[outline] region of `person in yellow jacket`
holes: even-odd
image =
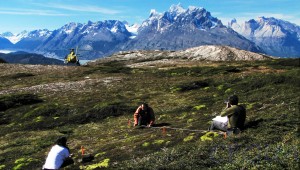
[[[66,59],[67,63],[71,62],[69,63],[73,63],[77,62],[77,59],[74,49],[71,49],[70,52],[66,57]]]
[[[155,117],[153,109],[150,107],[149,107],[147,103],[143,103],[143,104],[139,106],[136,110],[134,114],[134,126],[142,126],[142,125],[150,127],[154,125],[155,119]]]

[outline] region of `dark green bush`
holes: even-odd
[[[82,124],[84,123],[101,121],[106,118],[109,117],[114,117],[130,113],[133,113],[135,108],[131,106],[129,106],[123,103],[100,103],[96,105],[93,108],[88,110],[81,114],[77,114],[69,118],[71,122],[76,123]]]
[[[209,83],[205,81],[193,81],[195,82],[185,83],[181,85],[178,85],[177,88],[181,89],[178,91],[183,92],[192,90],[208,87],[209,85]]]
[[[292,58],[290,59],[281,59],[273,60],[272,62],[268,62],[267,65],[272,66],[274,68],[280,68],[295,67],[299,67],[300,65],[300,58]]]
[[[4,59],[0,58],[0,63],[7,63]]]
[[[28,105],[42,102],[43,100],[40,99],[37,95],[33,94],[14,94],[10,95],[4,95],[0,97],[0,111],[4,111],[10,108],[16,107],[24,105]]]
[[[28,77],[36,76],[34,74],[30,73],[15,73],[15,74],[4,76],[2,77],[6,78],[15,79],[21,78]]]
[[[105,63],[100,65],[98,65],[94,68],[84,72],[85,74],[98,73],[123,73],[127,74],[131,73],[132,68],[128,67],[124,64],[116,61],[112,61],[112,62]]]

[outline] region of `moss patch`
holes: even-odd
[[[200,137],[200,140],[203,141],[212,141],[213,139],[214,138],[220,135],[217,134],[219,133],[213,132],[207,132],[206,134]]]
[[[106,158],[108,159],[104,159],[103,161],[99,163],[86,166],[81,166],[80,169],[91,170],[102,168],[108,168],[109,166],[110,159]]]

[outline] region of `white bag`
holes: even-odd
[[[214,122],[215,126],[216,126],[222,129],[227,129],[228,121],[228,117],[227,116],[223,117],[219,116],[216,116],[216,117],[212,119],[215,123]]]

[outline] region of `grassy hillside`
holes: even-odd
[[[64,135],[68,137],[68,142],[76,163],[66,169],[206,169],[299,169],[299,93],[300,89],[299,64],[299,59],[280,59],[280,60],[233,62],[212,62],[196,61],[190,62],[155,64],[133,68],[126,66],[125,61],[111,61],[80,67],[0,64],[0,169],[41,169],[47,154],[57,137]],[[225,138],[222,134],[202,132],[210,126],[210,120],[225,107],[224,100],[231,94],[238,94],[240,101],[247,109],[246,129],[238,136]],[[144,101],[148,102],[156,114],[156,123],[162,127],[150,128],[134,128],[128,120],[133,120],[133,113],[138,105]],[[81,164],[81,146],[85,147],[85,154],[94,154],[95,158],[92,162]]]

